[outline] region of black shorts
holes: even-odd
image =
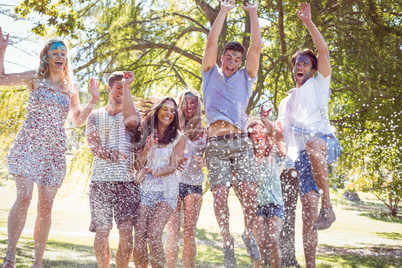
[[[179,183],[179,195],[182,201],[184,201],[184,200],[187,195],[195,193],[198,194],[202,195],[203,193],[202,186],[200,185],[192,185],[181,183]]]

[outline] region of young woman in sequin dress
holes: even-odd
[[[16,183],[17,198],[9,213],[8,222],[8,245],[2,268],[15,267],[16,251],[16,246],[25,224],[27,213],[32,197],[34,182],[38,187],[38,195],[37,216],[34,231],[34,237],[35,259],[32,267],[42,267],[43,257],[51,224],[51,212],[54,199],[58,189],[61,185],[66,173],[66,162],[65,158],[66,144],[66,138],[64,123],[70,110],[72,114],[72,122],[79,127],[88,117],[99,98],[98,83],[92,78],[90,82],[91,100],[82,111],[80,105],[78,87],[72,80],[68,56],[68,49],[64,42],[59,40],[51,40],[46,43],[40,54],[40,65],[37,71],[28,71],[21,73],[6,74],[4,70],[4,58],[9,36],[3,36],[0,26],[0,86],[26,86],[30,92],[26,117],[20,130],[12,145],[8,155],[8,168]]]

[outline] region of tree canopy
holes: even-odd
[[[120,0],[74,1],[70,0],[46,1],[24,1],[14,9],[17,15],[24,16],[34,11],[47,19],[47,24],[39,23],[32,31],[44,35],[50,32],[68,39],[76,53],[72,56],[77,80],[84,85],[91,75],[105,82],[108,75],[115,70],[132,70],[137,74],[131,90],[135,96],[146,98],[168,94],[174,96],[187,86],[201,91],[201,61],[209,31],[219,11],[219,1],[203,0],[124,1]],[[318,1],[312,0],[311,4],[313,21],[327,42],[330,52],[332,72],[330,111],[331,122],[336,130],[343,149],[341,158],[333,169],[334,181],[342,185],[354,178],[357,170],[366,170],[365,177],[377,174],[387,174],[387,179],[396,180],[401,178],[402,148],[402,127],[400,121],[402,113],[402,26],[402,1],[346,0],[330,0]],[[303,23],[298,18],[296,12],[299,4],[294,1],[271,1],[261,0],[259,4],[259,15],[263,42],[258,76],[247,111],[255,114],[262,104],[273,107],[276,114],[280,102],[294,85],[290,60],[293,53],[300,48],[308,47],[315,50],[312,39]],[[229,41],[240,41],[247,49],[250,44],[250,22],[247,13],[238,7],[230,13],[220,36],[219,56],[224,44]],[[245,5],[243,1],[236,1],[239,6]],[[399,185],[399,199],[402,198],[401,189]],[[220,64],[220,55],[216,62]]]

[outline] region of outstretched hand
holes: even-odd
[[[270,108],[267,110],[264,109],[264,105],[261,105],[260,114],[260,119],[262,120],[266,120],[272,110],[272,108]]]
[[[301,11],[297,10],[298,17],[304,22],[311,21],[311,8],[309,3],[304,2],[299,5]]]
[[[221,3],[221,9],[227,10],[227,11],[231,10],[236,7],[235,2],[235,0],[222,0]]]
[[[252,4],[251,5],[248,1],[246,4],[247,5],[241,8],[243,9],[250,13],[250,12],[255,11],[257,11],[258,7],[258,3]]]
[[[91,77],[89,85],[90,91],[91,96],[92,100],[97,102],[99,99],[100,95],[98,82],[96,81],[94,77]]]
[[[4,37],[2,32],[2,28],[0,26],[0,51],[5,51],[8,44],[9,39],[9,35],[8,33],[4,39]]]

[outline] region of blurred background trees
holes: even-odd
[[[312,19],[329,45],[332,69],[331,99],[329,108],[331,121],[343,148],[341,159],[332,167],[331,180],[338,188],[371,191],[388,205],[391,215],[396,215],[399,201],[402,197],[402,151],[402,126],[400,121],[402,113],[402,1],[346,0],[312,0]],[[189,86],[201,92],[201,60],[210,28],[219,11],[219,2],[210,0],[164,0],[160,1],[144,0],[99,0],[95,1],[83,0],[34,1],[24,0],[12,8],[0,6],[2,15],[6,13],[18,18],[37,13],[40,17],[32,30],[36,35],[51,36],[60,36],[68,41],[73,51],[72,57],[77,82],[85,89],[91,75],[104,83],[101,87],[103,94],[99,105],[104,105],[107,101],[105,86],[109,74],[116,70],[133,70],[137,76],[132,86],[132,93],[141,99],[169,95],[174,96],[184,88]],[[296,13],[299,4],[294,1],[264,1],[259,1],[259,13],[263,43],[259,74],[248,109],[251,114],[256,114],[262,104],[275,108],[271,119],[275,120],[280,102],[294,85],[291,75],[290,57],[297,49],[306,47],[314,48],[311,37]],[[4,167],[6,152],[22,121],[27,97],[25,92],[2,87],[0,101],[2,154],[0,161]],[[247,13],[239,7],[230,13],[221,35],[219,56],[225,43],[229,41],[239,41],[247,48],[250,43],[250,27]],[[90,156],[83,135],[83,128],[71,130],[71,149],[75,156],[77,167],[82,167],[82,160]],[[89,97],[82,92],[82,101]],[[244,5],[243,1],[236,1],[238,6]]]

